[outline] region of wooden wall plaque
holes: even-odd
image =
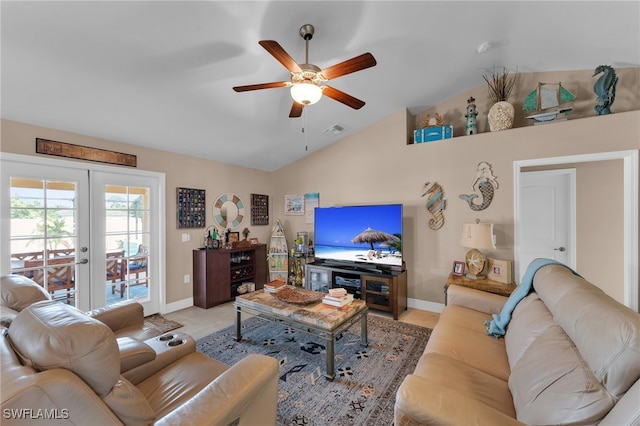
[[[128,154],[112,151],[60,142],[44,139],[36,138],[36,153],[44,154],[91,161],[112,164],[134,167],[137,167],[137,155]]]

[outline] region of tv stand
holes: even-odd
[[[311,263],[306,266],[306,289],[325,292],[332,287],[345,287],[347,291],[364,300],[369,308],[392,313],[394,320],[398,319],[399,314],[407,308],[407,275],[406,270],[398,271],[385,271],[378,269],[362,268],[357,265],[348,265],[329,262]],[[340,284],[346,281],[348,285]]]

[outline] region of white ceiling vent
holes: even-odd
[[[324,130],[325,133],[331,133],[336,135],[341,133],[344,129],[344,127],[338,124],[336,124]]]

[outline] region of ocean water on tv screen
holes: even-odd
[[[316,207],[314,220],[315,258],[319,259],[346,262],[362,262],[380,265],[402,265],[402,204],[397,204],[380,205],[335,207]]]

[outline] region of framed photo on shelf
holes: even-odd
[[[232,244],[235,243],[237,243],[239,240],[239,232],[230,232],[228,235],[228,242]]]
[[[454,261],[452,270],[452,274],[458,276],[464,276],[465,272],[465,262],[461,261]]]
[[[487,278],[492,280],[506,284],[511,284],[513,281],[513,261],[509,260],[503,260],[488,258],[488,269]]]

